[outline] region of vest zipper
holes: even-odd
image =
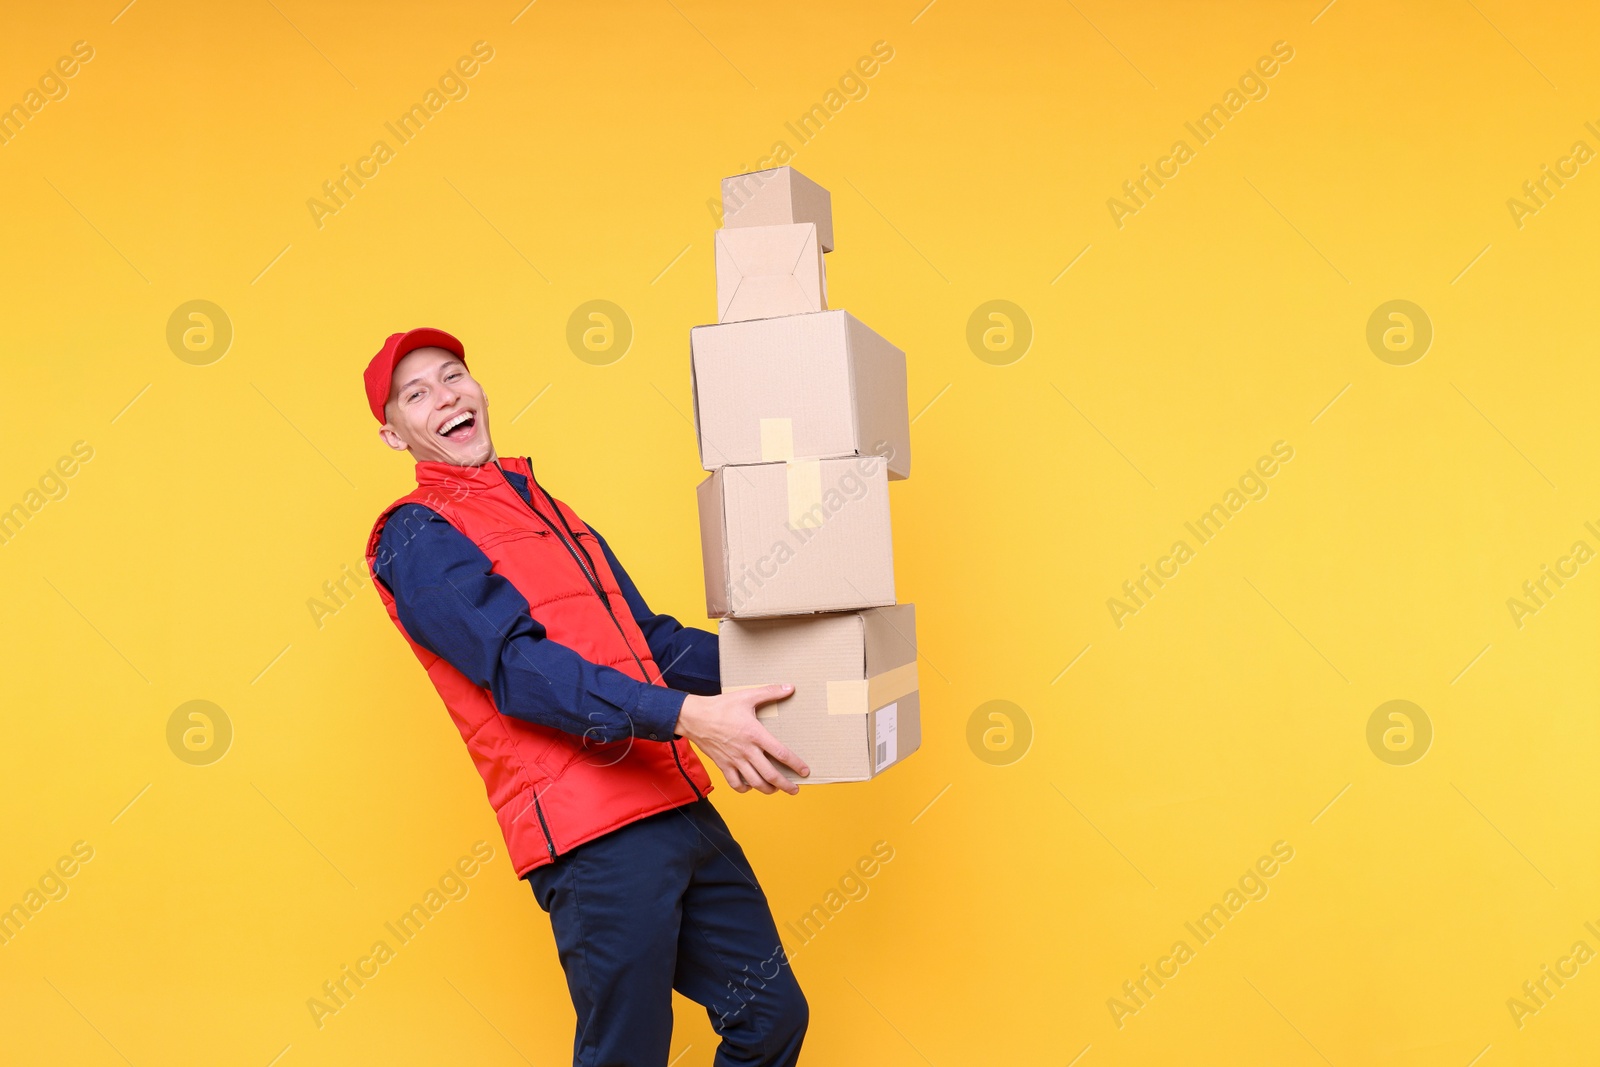
[[[689,775],[683,765],[675,741],[668,743],[675,762],[681,774],[689,785],[699,801],[705,798]]]
[[[649,682],[649,673],[628,639],[596,574],[591,571],[592,559],[587,567],[577,552],[583,548],[579,544],[576,550],[549,519],[528,500],[524,500],[525,505],[554,533],[572,557],[606,610],[624,643],[638,666],[647,683]],[[687,772],[681,760],[675,741],[669,741],[668,744],[678,770],[699,801],[705,797]],[[550,503],[552,508],[575,543],[576,536],[546,489],[530,476],[528,480],[531,485],[538,485],[539,490]],[[505,469],[495,464],[518,500],[523,498],[506,476]],[[664,685],[664,676],[660,676],[659,667],[658,673]],[[540,820],[543,825],[543,815],[540,811]],[[583,550],[584,558],[587,558],[587,551]],[[528,466],[531,473],[531,459]],[[550,852],[554,855],[553,844]],[[547,843],[549,835],[546,827]]]
[[[537,791],[535,791],[534,806],[538,820],[546,841],[548,854],[552,860],[557,859],[557,854],[550,831],[539,801]]]

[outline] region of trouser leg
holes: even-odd
[[[585,844],[527,876],[540,906],[549,913],[557,947],[577,1016],[573,1062],[576,1067],[666,1067],[672,1028],[671,994],[680,937],[683,896],[696,864],[695,836],[676,810],[637,821]]]
[[[677,946],[676,990],[706,1007],[713,1026],[722,1039],[715,1061],[717,1067],[788,1067],[796,1063],[809,1020],[809,1009],[782,947],[768,903],[743,852],[709,800],[680,809],[697,832],[699,857],[683,895]]]

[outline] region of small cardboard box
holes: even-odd
[[[862,456],[719,467],[697,487],[708,616],[750,618],[886,606],[894,604],[893,558],[886,466],[881,456]]]
[[[920,743],[920,706],[917,677],[914,605],[905,604],[877,609],[785,619],[725,620],[718,624],[722,691],[787,681],[796,687],[791,697],[757,708],[758,718],[769,731],[808,763],[812,775],[805,779],[779,764],[793,780],[803,784],[868,780],[917,751]]]
[[[821,311],[827,308],[825,269],[814,222],[784,225],[726,229],[715,231],[714,246],[719,322],[723,323]]]
[[[911,459],[905,354],[847,312],[840,310],[778,318],[702,326],[691,329],[691,370],[696,425],[703,467],[708,471],[726,465],[842,456],[876,454],[887,457],[889,478],[909,477]]]
[[[822,252],[831,252],[834,246],[830,194],[827,190],[790,167],[780,167],[723,178],[721,185],[724,228],[766,226],[810,222],[816,225]]]

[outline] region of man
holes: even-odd
[[[792,685],[771,685],[720,695],[717,636],[651,612],[604,539],[537,481],[527,458],[499,459],[491,439],[486,395],[467,370],[462,343],[439,329],[391,334],[364,372],[367,399],[385,445],[412,453],[418,488],[385,509],[371,531],[366,556],[383,604],[441,695],[483,778],[516,871],[548,914],[577,1015],[574,1065],[664,1065],[668,1063],[673,988],[706,1007],[720,1038],[718,1066],[795,1064],[808,1022],[808,1006],[788,965],[766,900],[742,851],[707,798],[712,784],[689,742],[711,757],[736,791],[799,791],[772,760],[809,775],[806,764],[759,724],[755,708],[791,694]]]

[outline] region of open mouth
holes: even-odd
[[[475,435],[476,429],[475,415],[469,411],[464,411],[446,421],[436,432],[441,436],[454,441],[463,441],[471,439]]]

